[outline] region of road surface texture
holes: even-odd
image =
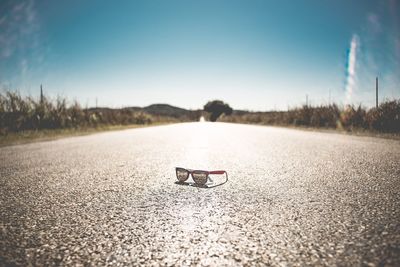
[[[0,265],[115,265],[167,265],[253,266],[257,265],[288,266],[331,265],[350,266],[400,266],[400,141],[270,127],[205,122],[201,123],[188,123],[104,133],[25,145],[0,148]],[[209,189],[176,184],[175,166],[197,169],[226,169],[230,179],[226,184]],[[215,176],[213,186],[223,182],[224,178]]]

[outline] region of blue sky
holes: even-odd
[[[97,98],[99,106],[121,107],[126,106],[143,106],[155,103],[166,103],[187,108],[200,108],[210,99],[221,99],[229,103],[233,108],[255,110],[285,109],[304,104],[307,94],[312,105],[327,104],[331,95],[331,100],[342,104],[351,103],[369,106],[374,105],[375,75],[380,79],[381,98],[400,98],[400,0],[367,1],[292,1],[286,0],[266,1],[251,0],[177,1],[156,0],[136,1],[55,1],[45,0],[1,1],[0,3],[0,85],[2,89],[17,89],[23,93],[37,96],[41,83],[47,94],[53,97],[59,95],[78,100],[84,105],[94,106]]]

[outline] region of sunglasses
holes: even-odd
[[[206,184],[209,178],[210,180],[212,179],[208,176],[211,175],[220,175],[224,174],[226,175],[226,179],[228,179],[228,176],[226,171],[222,170],[213,171],[195,170],[188,169],[177,167],[176,168],[176,174],[178,181],[182,183],[186,181],[189,177],[189,175],[191,175],[194,182],[197,184],[202,186]]]

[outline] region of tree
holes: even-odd
[[[218,119],[219,116],[223,114],[227,115],[231,115],[233,110],[228,104],[220,100],[216,100],[212,101],[209,101],[204,107],[204,111],[211,113],[210,118],[211,121],[214,122]]]

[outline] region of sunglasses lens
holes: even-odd
[[[189,172],[187,170],[178,168],[176,169],[176,173],[177,179],[181,182],[183,182],[187,180],[189,175]]]
[[[192,175],[194,182],[198,184],[203,185],[207,182],[207,178],[208,174],[205,172],[195,171],[197,172],[193,172]]]

